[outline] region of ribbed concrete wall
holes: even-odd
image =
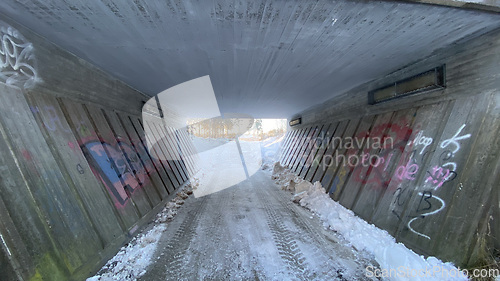
[[[386,230],[408,246],[423,254],[434,255],[462,266],[474,266],[481,263],[498,249],[499,237],[498,229],[500,162],[498,155],[500,150],[500,91],[498,75],[500,34],[496,32],[473,41],[445,50],[389,76],[359,87],[335,99],[296,115],[302,117],[303,124],[290,131],[285,141],[281,162],[311,182],[320,181],[332,198],[353,211],[362,218]],[[447,89],[408,97],[375,105],[368,105],[368,91],[405,78],[446,63]]]
[[[97,269],[109,258],[157,212],[175,190],[188,181],[188,177],[196,168],[188,159],[159,161],[152,157],[152,153],[165,153],[177,149],[181,155],[193,153],[185,129],[167,135],[163,121],[158,117],[152,124],[143,124],[141,120],[141,107],[146,98],[140,93],[102,72],[89,64],[62,50],[5,18],[1,18],[0,31],[2,36],[0,82],[0,280],[60,280],[81,279]],[[145,146],[144,126],[154,127],[155,136],[147,136],[158,139],[157,151],[149,152]]]

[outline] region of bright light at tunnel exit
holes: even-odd
[[[185,171],[188,175],[191,183],[198,186],[194,193],[196,197],[207,195],[222,190],[246,180],[259,170],[263,162],[263,158],[273,158],[279,151],[279,136],[283,134],[286,129],[286,119],[259,119],[255,120],[252,116],[234,113],[221,115],[215,94],[209,76],[204,76],[180,84],[163,91],[149,100],[143,107],[142,114],[147,146],[150,154],[155,160],[172,169],[190,166],[186,163],[196,163],[196,167]],[[194,145],[194,150],[182,143],[182,136],[185,132]]]

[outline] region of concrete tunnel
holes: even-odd
[[[0,6],[0,280],[196,280],[468,280],[499,280],[500,270],[500,4],[498,0],[338,1],[229,1],[145,1],[3,0]],[[268,141],[246,141],[240,137],[265,118],[286,119],[286,133]],[[215,134],[203,135],[200,128],[219,124]],[[276,147],[272,158],[265,158],[270,146]]]

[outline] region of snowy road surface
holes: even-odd
[[[422,257],[398,242],[385,231],[369,224],[330,198],[319,182],[312,184],[302,180],[285,168],[273,163],[278,159],[281,138],[270,138],[261,142],[205,139],[193,139],[199,153],[200,172],[190,179],[196,189],[187,186],[170,201],[148,229],[133,239],[94,276],[86,280],[95,281],[122,280],[126,281],[141,280],[367,280],[367,276],[378,276],[385,280],[448,280],[468,280],[466,276],[450,263],[445,263],[434,257]],[[437,273],[429,275],[428,269],[440,269]],[[293,199],[300,204],[293,203],[290,191],[295,194]]]
[[[312,218],[310,213],[290,201],[290,194],[280,190],[270,178],[269,173],[261,171],[256,173],[249,179],[229,188],[198,198],[190,197],[160,239],[152,264],[148,268],[146,274],[139,280],[322,280],[364,280],[365,268],[372,263],[364,258],[351,247],[338,242],[342,238],[336,237],[334,233],[325,231],[316,218]],[[214,177],[212,183],[216,184],[218,178]]]

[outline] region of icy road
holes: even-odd
[[[125,280],[313,280],[467,280],[466,276],[412,276],[403,274],[386,276],[372,273],[376,270],[414,269],[420,272],[429,268],[439,268],[451,272],[458,270],[452,264],[443,262],[433,257],[423,258],[399,243],[385,231],[367,223],[329,197],[319,183],[312,184],[302,180],[285,168],[275,164],[273,176],[270,170],[279,149],[279,139],[269,139],[263,142],[194,139],[200,154],[201,171],[192,179],[193,190],[188,186],[169,202],[149,229],[136,237],[102,268],[98,275],[88,279],[92,281]],[[291,190],[295,194],[293,203]],[[194,191],[194,196],[187,196]]]
[[[276,145],[262,145],[258,142],[241,142],[239,150],[236,142],[218,143],[216,147],[210,147],[210,142],[194,142],[200,150],[200,158],[203,173],[200,178],[200,185],[179,211],[158,242],[157,249],[147,270],[140,280],[363,280],[366,267],[372,263],[336,237],[334,233],[324,230],[317,218],[313,218],[311,213],[291,201],[290,193],[282,190],[272,179],[269,172],[261,170],[262,156],[270,158],[277,152]],[[240,150],[245,157],[240,158]]]
[[[269,173],[259,171],[248,179],[232,187],[198,198],[190,197],[160,239],[152,263],[140,280],[294,280],[363,280],[365,271],[370,262],[362,258],[352,247],[344,246],[337,237],[323,229],[318,220],[312,218],[309,212],[290,201],[290,194],[280,190],[271,179]],[[212,185],[218,182],[217,178],[213,178]]]

